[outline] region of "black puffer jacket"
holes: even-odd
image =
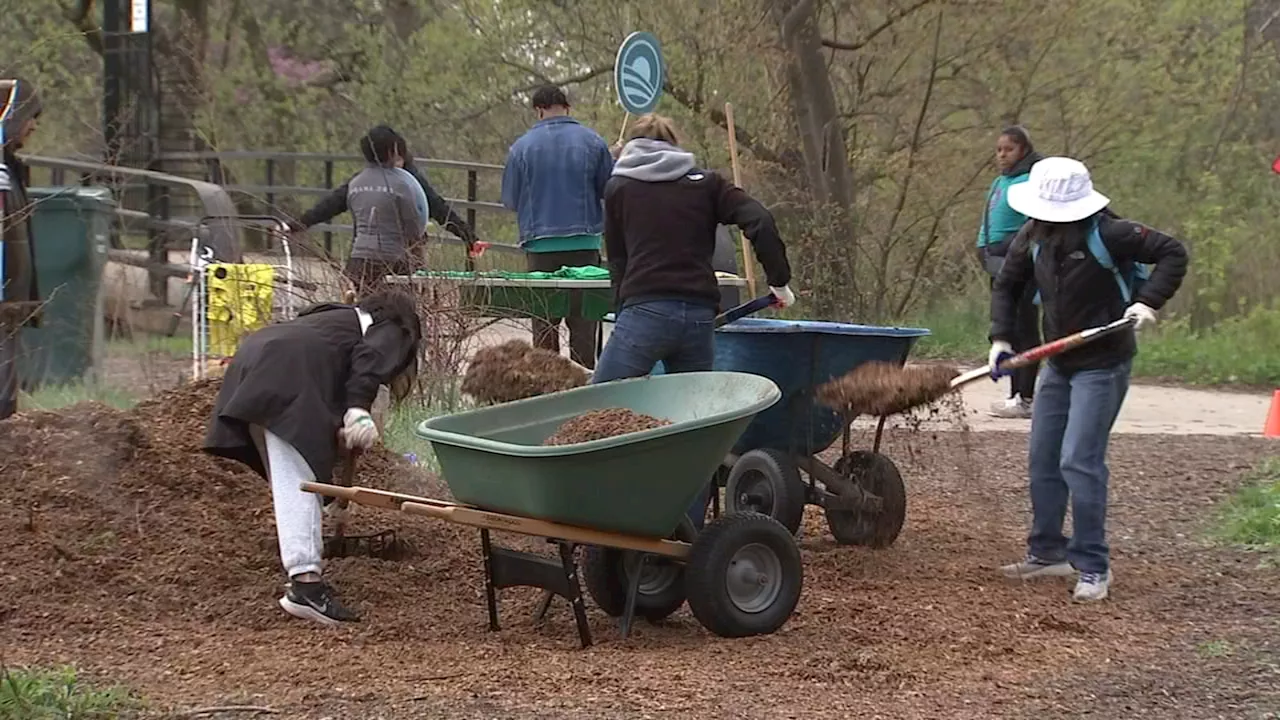
[[[26,192],[30,170],[15,154],[20,148],[20,131],[26,121],[38,117],[42,110],[41,101],[34,85],[22,79],[10,79],[15,85],[12,93],[13,105],[4,125],[3,163],[0,167],[0,228],[4,243],[4,265],[3,284],[5,305],[0,310],[0,320],[11,326],[22,324],[32,327],[39,327],[38,305],[40,301],[31,218],[34,208]],[[0,94],[0,105],[10,99],[10,91],[6,88]]]
[[[1015,333],[1016,303],[1028,282],[1035,282],[1040,290],[1045,342],[1049,342],[1092,327],[1108,324],[1122,317],[1126,307],[1114,274],[1096,260],[1087,247],[1088,228],[1093,217],[1075,223],[1057,224],[1030,221],[1015,235],[993,288],[991,311],[991,340],[1011,341]],[[1135,263],[1155,264],[1155,268],[1134,299],[1158,311],[1176,293],[1187,271],[1188,255],[1182,243],[1168,235],[1133,221],[1114,218],[1098,213],[1099,234],[1117,266],[1123,269]],[[1113,367],[1136,355],[1136,342],[1132,330],[1105,337],[1052,358],[1049,362],[1064,373]],[[1038,242],[1041,249],[1033,262],[1031,242]]]

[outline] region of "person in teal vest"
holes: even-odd
[[[1013,238],[1029,218],[1010,206],[1007,200],[1009,188],[1027,181],[1032,166],[1043,157],[1035,151],[1028,132],[1023,127],[1015,125],[1004,128],[997,139],[995,157],[1000,174],[992,183],[988,192],[977,240],[978,255],[993,287]],[[1039,365],[1035,364],[1015,371],[1010,378],[1009,397],[992,405],[992,416],[1015,419],[1029,419]],[[1016,329],[1012,344],[1016,352],[1021,352],[1040,344],[1039,313],[1035,303],[1036,287],[1029,283],[1023,295],[1018,299]]]

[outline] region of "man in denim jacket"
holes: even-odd
[[[525,250],[529,271],[555,272],[562,267],[599,266],[603,227],[603,191],[613,169],[613,158],[605,139],[570,116],[570,106],[564,91],[556,86],[543,86],[534,92],[531,103],[538,119],[534,126],[511,146],[505,165],[502,188],[503,205],[517,214],[520,246]],[[572,292],[568,318],[534,318],[532,325],[535,346],[559,353],[559,326],[562,319],[568,324],[571,360],[593,370],[598,323],[580,317],[581,294]]]

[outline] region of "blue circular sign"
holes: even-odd
[[[636,115],[650,112],[656,107],[662,94],[665,77],[665,68],[658,39],[652,34],[647,32],[635,32],[628,36],[620,46],[615,60],[614,79],[618,99],[626,111]]]

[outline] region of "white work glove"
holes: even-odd
[[[1005,341],[994,341],[989,352],[988,365],[992,379],[997,381],[1003,376],[1009,374],[1007,371],[1000,371],[1000,363],[1015,355],[1011,344]]]
[[[1130,305],[1125,311],[1123,317],[1127,319],[1136,319],[1134,330],[1136,331],[1140,330],[1147,326],[1155,325],[1157,322],[1157,315],[1155,310],[1143,303],[1137,302]]]
[[[368,449],[372,447],[379,437],[377,428],[369,412],[359,408],[349,408],[345,413],[341,433],[347,447],[353,449]]]
[[[780,288],[772,287],[768,288],[776,299],[779,308],[785,308],[795,304],[796,299],[792,291],[788,285]]]

